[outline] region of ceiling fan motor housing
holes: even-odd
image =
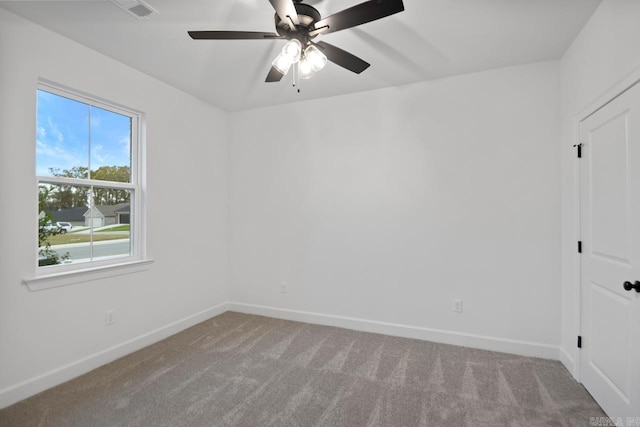
[[[299,25],[292,28],[291,23],[281,20],[277,13],[275,16],[275,26],[278,34],[287,38],[288,39],[297,39],[301,42],[303,46],[307,45],[309,40],[313,38],[317,35],[309,35],[309,30],[312,25],[321,19],[320,13],[313,7],[304,3],[296,2],[295,7],[298,17]]]

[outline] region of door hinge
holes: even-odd
[[[578,241],[578,253],[582,253],[582,242],[580,241]]]
[[[583,337],[579,336],[577,338],[577,346],[578,348],[582,348],[582,338]]]
[[[573,145],[573,147],[577,147],[577,157],[580,158],[582,157],[582,148],[583,144],[582,143],[578,143],[578,144]]]

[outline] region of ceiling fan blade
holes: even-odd
[[[294,4],[292,0],[269,0],[281,20],[287,23],[295,25],[299,25],[298,15]]]
[[[403,0],[370,0],[347,9],[343,10],[314,23],[313,28],[318,29],[325,26],[330,27],[322,33],[324,34],[339,31],[386,17],[404,10]]]
[[[357,74],[361,73],[368,68],[370,64],[350,53],[330,44],[320,41],[320,42],[313,43],[324,53],[328,60],[340,66]]]
[[[278,39],[283,37],[274,33],[242,31],[188,31],[189,36],[195,40],[230,40],[263,39]]]
[[[272,66],[265,81],[266,82],[277,82],[281,80],[284,76],[284,74],[283,74],[274,67]]]

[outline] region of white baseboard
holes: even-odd
[[[574,365],[570,355],[556,346],[546,344],[508,339],[406,325],[356,318],[293,310],[241,303],[225,302],[137,337],[4,389],[0,391],[0,409],[97,368],[119,358],[157,342],[194,325],[228,311],[267,316],[281,319],[311,323],[382,334],[501,352],[556,360],[560,359],[568,368]]]
[[[6,407],[35,394],[74,378],[131,353],[157,342],[196,324],[228,311],[228,303],[225,302],[162,327],[101,351],[65,365],[7,388],[0,390],[0,409]]]
[[[576,365],[574,359],[568,351],[564,347],[560,347],[560,360],[563,364],[576,380],[579,380],[579,377]]]
[[[442,343],[520,355],[547,359],[560,360],[560,347],[553,345],[472,334],[391,323],[348,317],[301,311],[241,303],[230,302],[227,307],[231,311],[265,316],[288,320],[339,327],[349,329]]]

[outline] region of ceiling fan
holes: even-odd
[[[395,14],[404,10],[403,0],[370,0],[346,9],[324,18],[320,14],[315,8],[298,0],[269,0],[275,11],[275,25],[277,33],[246,31],[187,31],[193,40],[236,40],[261,39],[265,40],[280,39],[288,40],[282,51],[274,61],[265,82],[278,82],[287,74],[292,65],[294,66],[294,85],[298,78],[309,78],[326,65],[327,60],[355,73],[359,74],[368,68],[370,64],[350,53],[323,41],[313,41],[318,35],[330,33],[350,28]]]

